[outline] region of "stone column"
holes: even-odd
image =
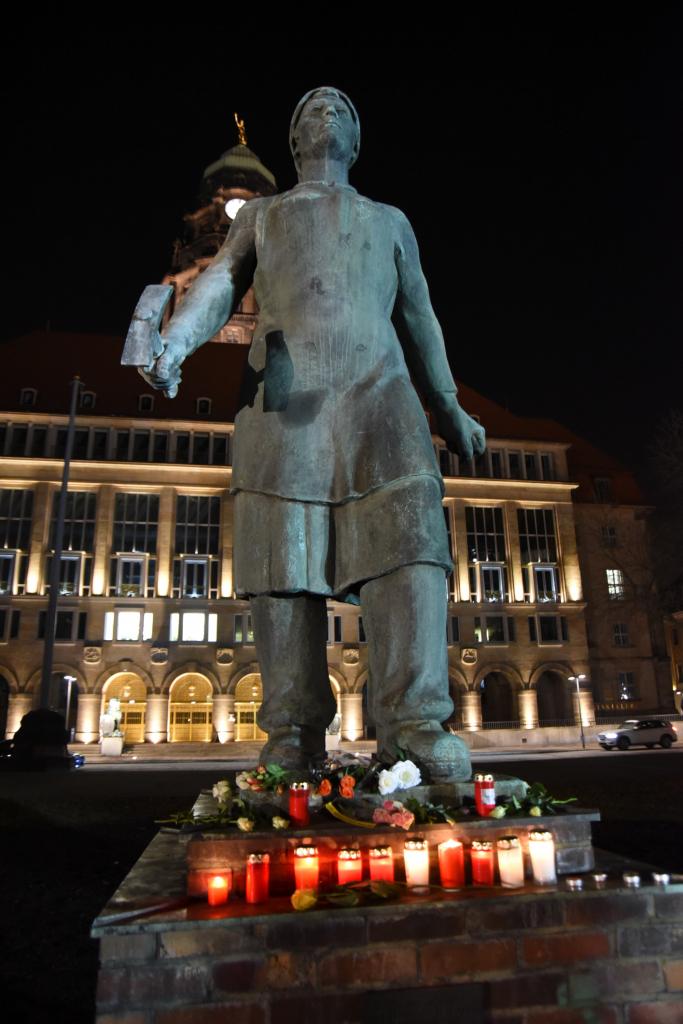
[[[175,508],[175,490],[171,487],[163,487],[159,495],[159,519],[157,539],[157,597],[169,597],[172,592],[172,563],[174,546]],[[164,734],[166,731],[166,724],[164,724]]]
[[[26,592],[30,594],[39,594],[42,589],[42,577],[44,570],[44,557],[48,540],[52,501],[51,497],[57,487],[46,482],[36,484],[34,491],[32,523],[27,575]]]
[[[468,691],[463,693],[461,697],[462,713],[462,722],[463,726],[466,731],[477,731],[481,729],[482,723],[481,697],[479,691]]]
[[[524,689],[517,692],[518,708],[518,716],[520,723],[522,729],[535,729],[538,725],[538,716],[537,693],[535,689]]]
[[[454,558],[456,563],[454,571],[458,593],[454,600],[470,601],[470,592],[468,566],[467,535],[465,506],[462,500],[456,499],[452,504],[452,519],[454,534],[453,538]]]
[[[234,592],[233,569],[233,497],[226,491],[223,495],[221,501],[221,536],[220,593],[221,598],[231,598]]]
[[[505,501],[504,508],[505,527],[508,547],[507,556],[510,575],[510,582],[511,600],[517,602],[524,602],[524,584],[522,570],[520,541],[517,514],[517,506],[515,502]]]
[[[101,596],[108,594],[109,580],[109,561],[111,550],[112,527],[114,515],[114,489],[112,485],[102,485],[99,489],[97,496],[97,514],[95,531],[92,582],[92,595]]]
[[[577,602],[583,600],[583,593],[575,526],[575,511],[571,502],[563,502],[555,505],[558,531],[558,556],[561,562],[561,572],[566,600],[570,602]]]
[[[340,736],[342,740],[354,741],[363,738],[363,722],[362,693],[340,693],[340,699],[341,719]]]
[[[168,695],[151,694],[147,696],[145,719],[145,742],[155,743],[166,742],[168,733],[168,711],[169,699]]]
[[[6,738],[11,739],[19,728],[23,716],[32,710],[34,702],[34,694],[30,693],[9,693]]]
[[[235,700],[233,695],[219,694],[213,696],[213,726],[218,738],[218,742],[222,744],[230,741],[234,741],[235,735],[235,729],[234,712]]]
[[[594,700],[592,692],[582,688],[580,691],[580,699],[577,695],[574,683],[572,689],[572,694],[573,712],[575,721],[578,727],[582,719],[584,728],[595,726],[595,719]],[[579,711],[579,706],[581,710],[581,718]]]
[[[85,743],[95,743],[99,738],[99,722],[102,699],[101,694],[79,693],[75,738],[76,742]]]

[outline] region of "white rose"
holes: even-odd
[[[378,779],[378,790],[381,795],[387,795],[395,791],[398,787],[398,781],[393,772],[394,771],[384,770],[380,772]]]
[[[254,828],[254,821],[249,818],[245,817],[238,818],[236,823],[239,829],[244,832],[251,832]]]
[[[393,765],[392,772],[397,781],[397,788],[402,789],[406,789],[420,784],[421,780],[420,770],[411,760],[406,760]]]
[[[213,797],[220,803],[226,803],[230,799],[231,793],[231,788],[230,783],[226,780],[221,780],[214,785],[212,791]]]
[[[248,781],[249,773],[245,771],[244,772],[238,773],[236,777],[236,784],[240,790],[245,790],[250,788]]]
[[[272,823],[273,827],[277,830],[281,830],[289,828],[290,824],[289,819],[283,817],[277,816],[273,816]]]

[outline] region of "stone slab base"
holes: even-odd
[[[683,884],[627,890],[619,879],[627,863],[616,860],[606,866],[613,876],[604,889],[594,889],[589,877],[584,892],[527,888],[517,891],[467,889],[452,895],[431,892],[386,905],[295,913],[285,897],[252,908],[237,899],[218,909],[184,899],[186,837],[159,834],[92,927],[102,946],[97,998],[99,1024],[215,1024],[232,1020],[241,1024],[368,1024],[376,1021],[486,1024],[679,1024],[683,1019]]]

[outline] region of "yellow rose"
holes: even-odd
[[[529,811],[530,816],[538,817],[542,815],[541,807],[537,806],[533,806]]]
[[[239,829],[244,832],[251,832],[254,828],[254,822],[252,819],[245,817],[238,818],[236,823]]]
[[[500,819],[506,815],[506,808],[502,805],[498,805],[491,810],[489,817],[496,819]]]
[[[313,908],[317,902],[317,896],[314,890],[308,889],[296,890],[291,897],[291,903],[294,909],[298,911],[305,911]]]

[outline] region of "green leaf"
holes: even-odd
[[[382,880],[370,882],[370,891],[378,898],[387,900],[397,898],[401,892],[401,886],[395,883],[391,883]]]
[[[346,889],[341,889],[332,892],[326,895],[326,899],[334,906],[345,907],[350,907],[357,906],[360,901],[360,897],[358,893],[352,890]]]

